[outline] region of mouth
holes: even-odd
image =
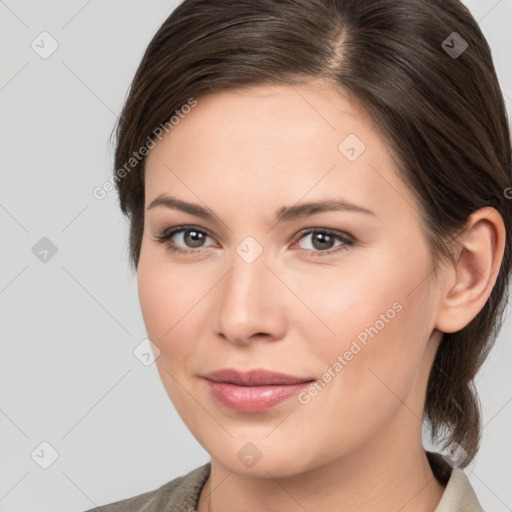
[[[266,411],[274,407],[297,394],[317,379],[309,377],[302,377],[260,369],[243,372],[231,368],[209,372],[203,376],[211,394],[217,401],[230,409],[240,412],[248,412],[253,413]]]
[[[299,384],[316,380],[311,377],[300,377],[282,373],[261,369],[257,369],[246,371],[241,371],[230,368],[212,371],[202,376],[210,381],[234,384],[240,386],[262,386],[285,385]]]

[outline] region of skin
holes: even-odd
[[[198,105],[150,151],[146,163],[145,222],[138,272],[139,298],[148,336],[161,351],[155,363],[169,396],[188,428],[211,457],[211,474],[201,494],[198,512],[210,511],[434,511],[445,488],[434,478],[421,443],[421,423],[427,380],[442,333],[460,330],[481,310],[489,295],[503,255],[505,230],[500,215],[489,207],[474,213],[458,250],[457,265],[445,264],[436,281],[415,200],[395,172],[389,150],[370,119],[345,96],[322,81],[297,86],[269,85],[210,94],[198,99]],[[213,399],[201,375],[216,369],[231,367],[243,370],[261,368],[320,379],[366,327],[372,326],[397,302],[402,308],[306,405],[294,397],[263,413],[237,413]],[[375,215],[346,211],[316,213],[312,216],[276,223],[274,213],[285,205],[340,198],[374,211]],[[211,221],[163,205],[146,209],[162,193],[211,209],[216,217]],[[179,255],[154,239],[167,229],[188,224],[207,232],[202,243],[182,232],[171,238],[178,247],[196,252]],[[341,239],[315,246],[312,234],[302,235],[306,228],[330,229],[351,235],[355,243],[346,246]],[[350,134],[355,134],[367,148],[352,162],[337,147]],[[247,236],[252,236],[263,252],[250,264],[236,252]],[[236,454],[251,442],[262,456],[249,468]],[[321,253],[342,248],[328,255]]]

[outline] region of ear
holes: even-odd
[[[466,230],[458,239],[462,245],[455,265],[450,266],[447,272],[447,277],[440,301],[436,328],[442,332],[448,333],[462,330],[480,312],[490,295],[498,275],[504,253],[506,232],[502,217],[497,210],[491,207],[484,207],[475,212],[468,218]]]

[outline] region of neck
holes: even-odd
[[[393,436],[401,442],[394,445],[375,439],[342,458],[297,474],[277,475],[277,471],[264,471],[269,477],[257,477],[233,472],[212,458],[210,475],[202,491],[197,512],[278,512],[311,510],[355,512],[362,510],[413,512],[434,512],[441,498],[445,488],[434,476],[421,442],[416,439],[409,441],[402,436]]]

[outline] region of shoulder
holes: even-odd
[[[485,512],[480,504],[468,477],[463,469],[457,467],[453,467],[445,460],[441,454],[431,452],[427,452],[427,456],[435,476],[445,485],[445,490],[439,503],[434,512]]]
[[[193,470],[186,474],[176,478],[156,489],[130,498],[97,507],[86,511],[87,512],[168,512],[176,510],[187,512],[191,508],[195,508],[204,484],[210,473],[210,462]]]

